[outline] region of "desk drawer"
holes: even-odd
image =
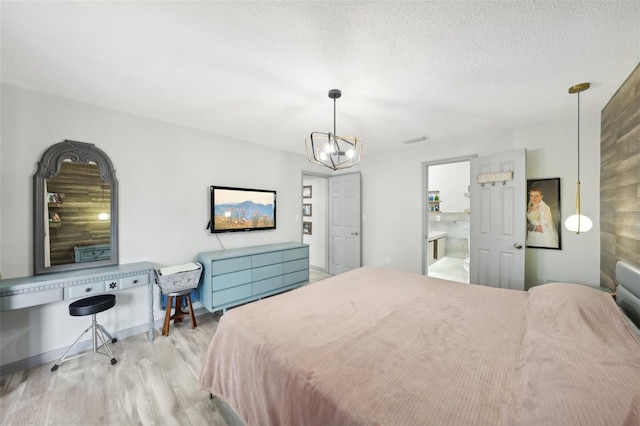
[[[149,279],[149,274],[140,274],[142,275],[137,275],[129,277],[122,278],[119,280],[120,284],[120,289],[124,289],[141,285],[149,284],[150,280]]]
[[[309,256],[309,251],[308,247],[304,247],[300,248],[287,250],[283,251],[284,255],[283,261],[287,261],[304,258],[308,258]]]
[[[64,290],[64,299],[68,299],[84,297],[92,296],[97,294],[104,293],[105,289],[105,283],[104,281],[70,287],[66,287]]]
[[[252,291],[251,284],[245,284],[247,285],[238,286],[223,290],[213,292],[212,299],[212,304],[214,308],[217,306],[247,298],[251,296]]]
[[[246,256],[229,259],[217,260],[212,261],[212,265],[211,270],[212,276],[220,275],[252,268],[251,267],[251,256]]]
[[[63,300],[62,289],[61,288],[27,293],[1,297],[0,298],[0,311],[16,309],[50,303]]]

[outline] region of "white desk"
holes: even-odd
[[[138,286],[147,285],[148,289],[149,328],[148,333],[149,340],[153,340],[154,336],[153,294],[154,272],[154,265],[150,262],[138,262],[140,263],[125,264],[25,277],[6,279],[0,281],[0,311],[12,310],[83,297],[130,288]]]

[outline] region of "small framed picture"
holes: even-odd
[[[532,248],[561,249],[560,204],[560,178],[551,178],[547,179],[531,179],[527,180],[527,208],[526,212],[527,220],[527,231],[526,246]]]
[[[303,234],[307,235],[311,235],[312,233],[312,223],[310,222],[303,222]]]
[[[306,186],[303,186],[303,188],[302,192],[303,198],[312,198],[312,186],[310,185]]]
[[[49,192],[48,194],[47,192],[48,202],[49,203],[61,203],[61,200],[58,193],[53,192]]]
[[[303,216],[312,216],[312,204],[303,204]]]

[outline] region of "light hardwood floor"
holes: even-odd
[[[56,372],[49,372],[53,363],[0,376],[0,424],[4,426],[15,425],[183,425],[243,425],[233,411],[222,401],[216,398],[210,399],[208,393],[199,389],[198,381],[202,360],[217,327],[220,313],[208,314],[197,316],[197,327],[192,330],[188,319],[177,325],[171,324],[169,336],[164,338],[157,329],[155,341],[149,342],[144,333],[121,340],[110,346],[119,362],[112,366],[108,357],[98,354],[85,356],[63,363]],[[312,270],[310,276],[312,282],[329,276]]]

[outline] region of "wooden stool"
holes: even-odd
[[[189,315],[191,319],[191,328],[194,329],[197,325],[191,301],[190,292],[194,289],[188,289],[170,293],[164,293],[168,298],[164,323],[162,333],[163,336],[169,336],[169,330],[170,322],[173,318],[174,324],[182,322],[182,316]],[[182,296],[186,296],[188,308],[188,312],[182,311]],[[171,312],[172,301],[175,296],[175,308],[173,316]]]

